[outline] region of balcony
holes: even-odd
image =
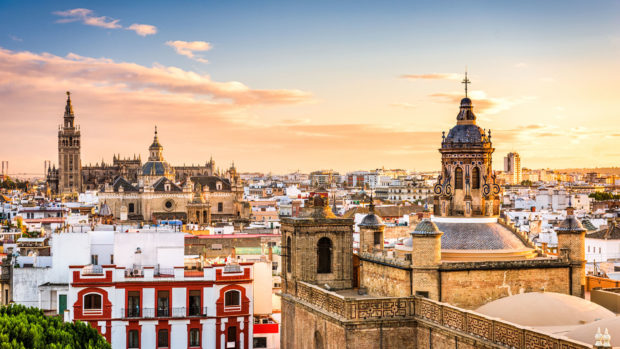
[[[187,308],[183,307],[163,308],[158,309],[150,308],[133,308],[129,309],[121,308],[122,318],[133,319],[141,319],[164,318],[174,318],[197,317],[207,317],[207,308],[195,307],[191,307]]]

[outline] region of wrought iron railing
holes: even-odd
[[[94,274],[98,275],[103,274],[103,269],[101,266],[97,265],[90,265],[82,268],[82,274]]]
[[[207,316],[207,308],[189,306],[189,308],[182,307],[164,308],[122,308],[121,313],[123,318],[147,318],[170,317],[176,318],[193,317],[203,317]]]

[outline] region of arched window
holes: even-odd
[[[292,251],[291,238],[289,237],[287,237],[286,246],[287,270],[289,273],[292,272]]]
[[[134,213],[135,211],[135,207],[134,203],[129,203],[128,207],[129,209],[129,213]]]
[[[84,296],[83,306],[84,312],[85,314],[100,313],[102,310],[102,296],[99,294],[95,293],[91,293]]]
[[[455,189],[463,189],[463,170],[459,167],[458,166],[455,170]]]
[[[224,306],[227,307],[239,307],[240,305],[240,292],[236,290],[230,290],[232,291],[227,291],[224,295]]]
[[[472,171],[472,179],[471,188],[474,189],[480,189],[480,171],[478,167],[474,167]]]
[[[318,241],[317,246],[317,273],[331,273],[332,243],[330,239],[325,236]]]
[[[207,223],[208,221],[207,212],[205,209],[203,212],[203,223]]]

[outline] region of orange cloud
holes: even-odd
[[[64,18],[57,20],[58,23],[66,23],[79,21],[87,25],[100,27],[110,29],[114,29],[121,28],[121,25],[118,24],[119,20],[110,18],[105,16],[100,16],[98,17],[94,16],[93,10],[82,8],[73,9],[64,11],[57,11],[53,12],[53,14]]]
[[[169,41],[165,44],[174,48],[177,53],[184,56],[202,63],[208,63],[208,60],[196,55],[195,52],[203,52],[208,51],[213,47],[210,43],[203,41],[195,41],[189,42],[177,40],[178,41]]]
[[[146,24],[139,24],[135,23],[126,28],[126,29],[135,31],[138,35],[142,36],[153,35],[157,33],[157,29],[155,26]]]
[[[56,20],[57,23],[63,23],[80,22],[86,25],[94,26],[109,29],[118,29],[123,28],[119,23],[120,20],[111,18],[106,16],[95,16],[93,10],[82,8],[77,8],[64,11],[56,11],[52,14],[63,18]],[[157,28],[152,25],[135,23],[124,29],[130,30],[141,36],[153,35],[157,33]]]
[[[476,111],[478,111],[482,114],[495,114],[512,108],[517,105],[533,100],[536,97],[528,96],[524,96],[515,98],[509,97],[488,97],[484,91],[470,91],[469,96],[472,100]],[[452,104],[458,104],[464,96],[462,92],[453,92],[449,93],[439,93],[431,94],[430,96]]]

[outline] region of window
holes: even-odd
[[[374,245],[382,245],[381,233],[380,231],[376,231],[375,233],[374,231]]]
[[[588,254],[590,251],[590,246],[588,246]]]
[[[173,206],[173,202],[169,200],[165,202],[165,208],[168,209],[172,209]]]
[[[197,316],[201,315],[201,291],[199,290],[190,290],[189,293],[189,316]]]
[[[101,310],[102,308],[102,296],[99,294],[88,294],[84,296],[84,310]]]
[[[253,340],[253,348],[267,348],[267,338],[265,337],[254,337]]]
[[[472,171],[472,181],[471,188],[474,189],[480,189],[480,171],[478,167],[474,167]]]
[[[417,296],[427,298],[429,297],[429,292],[427,291],[416,291],[415,294]]]
[[[240,305],[240,292],[235,290],[231,291],[229,291],[225,293],[225,301],[224,303],[225,307],[239,307]]]
[[[195,328],[194,329],[190,329],[189,336],[189,345],[190,347],[195,346],[200,346],[200,330]]]
[[[135,204],[133,203],[129,203],[128,207],[129,211],[129,213],[134,213],[135,209]]]
[[[129,291],[128,294],[127,308],[127,312],[126,316],[129,317],[139,317],[140,315],[140,292],[138,291]]]
[[[323,341],[320,332],[316,331],[315,330],[314,339],[315,345],[315,349],[323,349]]]
[[[160,348],[168,348],[169,346],[169,339],[168,330],[166,329],[161,329],[158,331],[157,340],[157,347]]]
[[[128,348],[139,348],[139,334],[138,330],[130,330],[128,333]]]
[[[459,167],[458,166],[455,170],[455,189],[463,189],[463,170]]]
[[[236,343],[236,327],[234,326],[232,326],[228,328],[227,333],[227,342],[230,343]]]
[[[110,256],[110,264],[114,264],[114,256],[112,253]]]
[[[94,265],[98,265],[98,255],[91,255],[91,264]]]
[[[289,273],[292,272],[292,250],[291,239],[292,238],[288,237],[287,238],[286,248],[287,270]]]
[[[599,255],[601,252],[601,247],[599,247]]]
[[[165,317],[169,316],[169,291],[158,291],[157,306],[157,316]]]
[[[220,202],[218,204],[218,212],[222,212],[223,210],[223,204],[224,203]]]
[[[331,273],[331,263],[332,243],[330,239],[325,236],[318,241],[317,246],[317,273]]]

